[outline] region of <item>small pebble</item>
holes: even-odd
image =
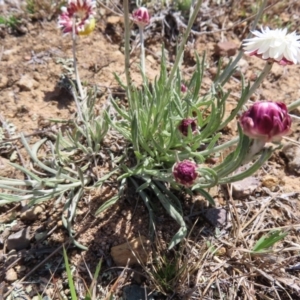
[[[16,281],[18,278],[16,271],[12,268],[8,270],[7,269],[6,275],[5,277],[7,281],[12,282]]]

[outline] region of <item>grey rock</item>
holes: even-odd
[[[287,159],[288,163],[288,167],[290,171],[298,175],[300,175],[300,147],[297,145],[291,143],[287,143],[282,149],[282,152]]]
[[[219,226],[224,226],[227,221],[227,212],[225,209],[221,208],[211,208],[207,210],[206,211],[204,215],[204,216],[207,220],[212,225],[216,227]]]
[[[30,227],[26,227],[28,228],[24,228],[19,231],[15,233],[10,235],[7,240],[7,249],[10,250],[14,249],[18,251],[27,248],[30,244]]]
[[[232,183],[232,195],[234,199],[243,199],[251,195],[259,186],[259,180],[255,177],[251,176],[242,180]]]
[[[122,299],[125,300],[154,300],[154,297],[150,295],[148,295],[149,293],[149,291],[145,288],[141,286],[137,285],[128,285],[123,288],[123,295]]]

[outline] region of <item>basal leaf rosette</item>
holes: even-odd
[[[94,30],[95,26],[95,17],[94,19],[96,1],[90,0],[68,0],[67,5],[61,8],[62,12],[58,19],[58,27],[62,29],[63,34],[67,34],[72,33],[73,23],[73,19],[75,23],[74,26],[76,35],[88,35]]]
[[[265,29],[261,27],[261,31],[256,30],[251,33],[255,36],[244,40],[243,45],[246,54],[256,56],[268,61],[277,63],[281,65],[287,65],[298,64],[300,61],[300,36],[293,32],[288,34],[286,29],[278,29],[272,30],[267,27]]]
[[[289,114],[286,106],[284,103],[280,102],[267,101],[263,102],[262,101],[256,103],[245,112],[242,115],[239,120],[241,126],[245,135],[249,136],[250,138],[257,139],[261,140],[265,142],[279,142],[283,136],[291,133],[291,118]]]

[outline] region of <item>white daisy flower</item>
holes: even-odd
[[[256,30],[252,32],[255,37],[244,40],[243,45],[246,54],[253,55],[257,56],[263,59],[279,63],[281,65],[288,65],[297,64],[300,60],[300,36],[294,32],[287,34],[287,29],[278,29],[272,30],[267,27],[265,29],[261,28],[261,32]]]

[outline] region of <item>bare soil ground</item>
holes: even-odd
[[[210,192],[216,201],[218,209],[225,208],[227,220],[218,225],[206,213],[208,205],[200,196],[182,197],[185,216],[191,230],[182,251],[168,252],[166,247],[179,226],[157,204],[156,213],[157,223],[156,242],[151,247],[153,255],[152,262],[155,266],[155,256],[164,256],[170,262],[181,252],[180,264],[186,262],[187,275],[173,282],[170,278],[170,286],[162,291],[171,299],[188,299],[228,299],[300,299],[299,265],[300,261],[300,206],[299,202],[300,183],[299,174],[288,167],[288,159],[279,149],[255,176],[259,183],[248,195],[239,196],[231,192],[231,187],[217,187]],[[60,34],[55,20],[49,21],[40,17],[33,21],[25,14],[22,20],[22,32],[0,27],[0,84],[1,124],[10,124],[11,132],[0,144],[0,176],[14,178],[23,176],[7,164],[13,149],[17,149],[26,167],[30,168],[29,160],[16,135],[23,132],[32,143],[56,127],[49,119],[71,119],[76,109],[73,98],[58,85],[63,74],[72,74],[71,51],[71,39]],[[25,203],[0,207],[0,264],[1,300],[12,288],[29,299],[39,294],[58,300],[58,294],[70,297],[60,245],[69,239],[61,221],[62,204],[50,201],[40,205],[41,209],[31,218],[24,217]],[[89,248],[84,252],[69,244],[68,250],[70,263],[75,269],[74,277],[79,288],[91,282],[88,270],[93,274],[99,259],[103,259],[97,294],[104,299],[110,289],[116,297],[121,296],[123,285],[130,284],[147,285],[150,290],[159,290],[158,285],[138,264],[127,270],[121,281],[113,286],[120,274],[120,270],[111,256],[112,247],[143,236],[149,240],[148,212],[143,203],[135,196],[133,187],[128,189],[127,196],[99,217],[94,214],[98,207],[119,189],[116,181],[109,181],[101,189],[86,194],[79,203],[74,229],[78,234],[78,241]],[[202,88],[204,93],[216,74],[217,61],[221,55],[224,59],[223,65],[232,57],[247,33],[254,12],[253,1],[231,1],[232,6],[226,1],[205,1],[199,23],[194,30],[200,33],[192,35],[186,50],[183,72],[188,79],[192,74],[195,66],[195,51],[200,55],[206,50],[207,62]],[[115,80],[113,72],[124,78],[123,32],[122,17],[113,5],[110,10],[102,6],[98,6],[97,27],[93,34],[78,40],[77,53],[81,78],[86,85],[98,87],[98,104],[100,110],[107,102],[108,91],[116,97],[124,98],[124,93]],[[161,44],[166,43],[169,63],[174,62],[175,40],[184,29],[177,24],[172,10],[164,8],[165,16],[148,28],[146,41],[147,61],[147,75],[151,81],[158,75]],[[300,98],[300,71],[297,65],[283,68],[275,65],[270,74],[251,101],[268,99],[290,103]],[[274,27],[290,26],[290,30],[299,29],[300,20],[300,5],[295,1],[269,1],[272,7],[267,10],[262,24]],[[289,230],[288,236],[276,246],[273,252],[260,257],[250,257],[244,250],[251,249],[260,236],[273,228]],[[7,236],[24,228],[29,228],[31,245],[20,251],[8,251],[5,242]],[[262,61],[254,57],[244,57],[239,67],[247,80],[253,81],[263,66]],[[133,27],[132,40],[131,73],[136,84],[141,84],[138,63],[139,52],[137,30]],[[227,84],[226,89],[232,89],[228,102],[228,114],[234,108],[240,93],[241,76],[237,73]],[[220,41],[229,41],[236,45],[234,53],[220,53],[215,49]],[[11,1],[0,7],[0,15],[9,15],[19,10]],[[294,118],[293,133],[289,138],[299,145],[300,121]],[[118,141],[116,137],[108,137],[102,146],[113,151],[111,146]],[[228,137],[235,135],[237,125],[233,121],[224,133]],[[105,173],[111,167],[108,161],[99,168]],[[152,7],[152,12],[157,18],[164,15]],[[43,239],[38,239],[38,234],[45,234]],[[292,112],[299,116],[299,109]],[[236,228],[237,221],[241,227]]]

